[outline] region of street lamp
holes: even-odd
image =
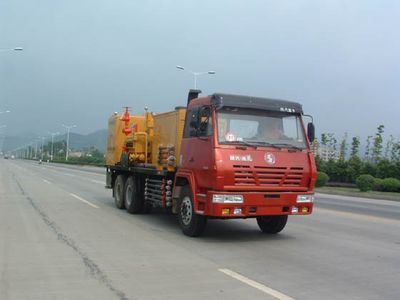
[[[53,132],[48,132],[51,136],[52,140],[51,138],[51,161],[53,161],[54,153],[53,148],[54,140],[54,136],[61,134],[59,132],[51,133]]]
[[[69,138],[70,130],[73,128],[78,127],[75,125],[71,125],[69,126],[62,124],[63,127],[66,128],[67,132],[67,138],[66,153],[66,159],[64,160],[68,161],[69,147]]]
[[[0,111],[0,114],[6,113],[10,113],[10,111],[8,110],[4,111]]]
[[[216,72],[214,71],[199,72],[195,72],[190,70],[185,69],[183,66],[179,66],[179,65],[175,67],[180,70],[189,72],[190,73],[194,76],[194,89],[197,89],[197,78],[198,76],[207,74],[212,75],[216,74]]]
[[[12,48],[0,49],[0,52],[15,51],[21,51],[24,49],[21,47],[14,47],[16,48]]]

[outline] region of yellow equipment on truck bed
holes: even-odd
[[[177,107],[175,111],[157,114],[146,112],[143,116],[135,115],[126,115],[127,112],[121,115],[115,114],[109,118],[107,151],[106,160],[107,166],[140,166],[154,168],[158,170],[163,170],[174,171],[176,167],[176,162],[180,155],[181,144],[185,119],[186,108],[182,107]]]

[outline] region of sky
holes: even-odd
[[[305,113],[313,115],[317,133],[331,132],[340,138],[346,131],[351,136],[365,137],[374,134],[379,123],[386,125],[385,134],[400,138],[399,114],[400,108],[400,1],[336,0],[301,0],[291,1],[245,0],[195,1],[191,0],[137,1],[72,0],[66,1],[42,0],[0,0],[0,49],[23,47],[24,51],[0,51],[0,112],[6,110],[12,112],[0,114],[3,135],[14,135],[28,132],[40,135],[64,130],[61,124],[76,125],[75,132],[85,134],[107,127],[107,120],[112,113],[130,105],[135,114],[141,114],[146,106],[155,113],[173,110],[175,106],[185,105],[188,90],[193,87],[193,77],[189,72],[178,70],[176,64],[194,71],[216,71],[215,75],[198,76],[198,87],[207,95],[217,92],[283,99],[301,102]]]

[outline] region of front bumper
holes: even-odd
[[[308,215],[312,213],[313,207],[313,202],[301,203],[297,203],[296,200],[298,195],[313,195],[313,192],[303,193],[283,192],[279,193],[263,192],[243,192],[239,193],[235,192],[224,192],[210,191],[206,194],[197,194],[197,201],[198,203],[196,213],[211,217],[220,218],[249,218],[261,216],[280,215]],[[212,203],[213,194],[236,195],[238,194],[243,195],[244,199],[243,203]]]

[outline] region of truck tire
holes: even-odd
[[[128,212],[132,214],[138,214],[142,212],[144,202],[143,197],[139,192],[138,186],[137,182],[133,176],[130,176],[127,180],[125,186],[125,207]]]
[[[267,216],[257,217],[257,221],[258,225],[262,232],[266,233],[275,234],[276,234],[283,230],[287,222],[288,216],[286,215],[277,215],[275,216]]]
[[[178,209],[177,213],[178,217],[179,224],[183,233],[188,236],[193,237],[200,236],[203,232],[206,226],[207,218],[201,215],[195,214],[192,194],[189,186],[182,187],[180,198],[179,198],[177,207]]]
[[[122,175],[118,175],[115,181],[113,193],[114,195],[114,200],[116,207],[120,209],[124,209],[125,207],[124,201],[125,192],[124,194],[126,180],[126,176]]]

